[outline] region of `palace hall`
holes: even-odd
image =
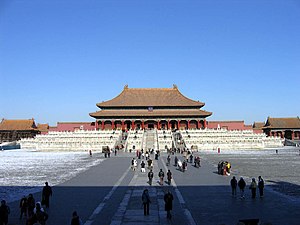
[[[206,118],[213,113],[200,109],[206,104],[202,102],[190,99],[182,94],[174,84],[172,88],[129,88],[127,84],[121,93],[113,99],[96,104],[100,109],[99,111],[90,113],[90,116],[96,119],[96,129],[102,130],[121,129],[119,130],[142,129],[203,129],[207,127]]]

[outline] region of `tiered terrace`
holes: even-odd
[[[127,151],[132,150],[137,150],[137,149],[141,150],[143,145],[144,137],[144,130],[129,130],[128,133],[127,140],[125,144],[125,148]]]
[[[268,137],[264,134],[256,134],[251,130],[233,131],[229,131],[225,129],[203,129],[201,130],[181,130],[179,131],[186,148],[191,149],[205,150],[222,149],[259,149],[277,147],[282,147],[284,139],[277,137]],[[80,131],[68,132],[49,132],[49,134],[43,135],[38,135],[34,138],[21,139],[20,143],[22,148],[44,150],[102,150],[102,147],[114,148],[115,146],[122,137],[122,130],[106,131],[90,131],[78,130]],[[150,148],[159,149],[164,151],[168,148],[172,148],[174,140],[171,130],[160,130],[154,129],[152,130],[129,130],[125,146],[125,151],[133,151]]]
[[[171,149],[173,145],[173,136],[171,131],[169,130],[157,130],[157,135],[158,145],[160,149],[164,149],[168,148]]]
[[[21,139],[20,144],[21,144],[21,148],[26,149],[51,150],[58,150],[56,151],[65,150],[92,150],[101,151],[102,147],[106,147],[113,148],[115,144],[121,137],[121,131],[89,131],[79,130],[72,132],[50,132],[45,135],[38,135],[34,138]]]
[[[181,131],[182,136],[184,141],[187,148],[192,148],[200,150],[208,150],[220,148],[223,149],[259,149],[277,147],[283,147],[283,139],[276,137],[268,137],[264,134],[256,134],[251,130],[245,130],[239,131],[237,130],[229,131],[225,129],[205,129],[203,130],[189,130]]]

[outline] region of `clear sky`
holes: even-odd
[[[255,121],[266,121],[267,117],[294,117],[300,114],[299,94],[300,74],[300,1],[284,0],[214,1],[168,0],[81,0],[0,0],[0,116],[7,119],[25,119],[34,118],[37,123],[48,123],[54,126],[56,122],[71,121],[94,121],[88,114],[98,110],[96,103],[111,99],[119,94],[127,83],[130,88],[163,88],[172,87],[174,83],[185,96],[206,103],[203,109],[214,113],[208,120],[244,120],[246,124],[251,124]]]

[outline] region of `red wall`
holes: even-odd
[[[244,122],[245,121],[208,121],[208,123],[207,128],[212,129],[217,129],[219,124],[220,129],[221,128],[224,128],[228,130],[248,130],[253,128],[249,125],[245,125]]]
[[[89,122],[58,122],[56,127],[49,127],[49,131],[73,131],[81,129],[81,126],[83,130],[94,130],[95,128],[95,123]]]

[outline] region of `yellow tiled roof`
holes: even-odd
[[[188,116],[192,117],[195,116],[199,116],[206,117],[211,115],[213,113],[198,109],[184,110],[146,110],[142,109],[144,110],[101,110],[97,112],[91,113],[90,112],[90,116],[97,118],[100,117],[157,117],[162,116],[160,117],[177,116]]]
[[[0,130],[36,130],[37,128],[35,124],[34,119],[22,120],[11,120],[3,119],[1,123],[0,124]]]
[[[110,100],[102,102],[96,105],[101,108],[110,107],[170,107],[201,107],[205,105],[204,103],[190,99],[181,94],[176,85],[172,88],[128,88],[128,86],[125,86],[122,92],[116,97]]]
[[[300,127],[300,121],[299,117],[289,118],[272,118],[268,117],[266,124],[264,128],[277,128],[282,129],[295,128],[299,129]]]

